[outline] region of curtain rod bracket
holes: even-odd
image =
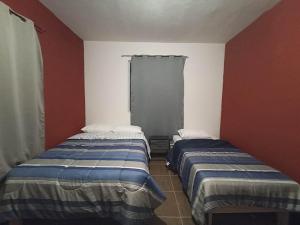
[[[21,21],[26,22],[26,18],[25,18],[17,13],[10,9],[9,8],[9,13],[19,18]],[[44,33],[46,31],[37,25],[35,24],[34,24],[35,29],[40,33]]]

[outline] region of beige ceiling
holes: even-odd
[[[256,19],[264,12],[273,6],[281,0],[39,0],[80,37],[85,40],[108,41],[152,42],[182,42],[225,43]]]

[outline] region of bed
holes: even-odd
[[[249,212],[278,212],[278,224],[288,224],[288,211],[300,212],[300,188],[299,184],[280,172],[266,165],[248,154],[241,151],[231,144],[223,140],[201,139],[181,140],[177,138],[172,151],[170,151],[167,157],[167,163],[172,170],[177,172],[182,182],[183,188],[192,206],[192,215],[196,222],[201,225],[212,223],[212,217],[213,213]]]
[[[148,166],[150,150],[147,142],[143,134],[106,132],[104,133],[84,133],[76,135],[68,139],[63,143],[33,159],[12,169],[0,189],[0,223],[16,219],[66,219],[99,217],[104,218],[112,218],[124,225],[137,224],[153,216],[153,210],[165,200],[165,196],[149,173]]]

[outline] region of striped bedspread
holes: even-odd
[[[45,219],[63,219],[89,217],[111,217],[123,224],[140,224],[144,219],[149,218],[153,215],[153,210],[161,204],[165,197],[148,171],[148,157],[146,141],[142,139],[95,139],[83,134],[75,136],[54,148],[45,152],[38,157],[16,167],[10,171],[0,190],[0,223],[13,219],[24,219],[28,218]]]
[[[192,205],[192,213],[195,220],[201,225],[205,225],[205,213],[217,208],[228,207],[259,207],[266,208],[283,209],[291,211],[300,211],[300,188],[299,184],[280,172],[268,166],[257,160],[250,155],[241,151],[227,142],[219,140],[199,140],[184,140],[176,142],[173,151],[169,153],[168,160],[172,169],[177,171],[180,177],[185,191]]]

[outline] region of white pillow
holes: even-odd
[[[173,141],[174,143],[178,141],[182,140],[181,136],[179,135],[173,135]]]
[[[126,126],[118,126],[113,129],[113,132],[122,132],[137,133],[142,133],[142,131],[141,127],[137,126],[130,125]]]
[[[189,129],[181,129],[179,130],[178,131],[178,132],[182,139],[211,139],[212,137],[204,131],[203,130]]]
[[[92,125],[88,125],[82,128],[81,130],[86,133],[104,132],[109,132],[113,130],[113,126],[100,124],[90,124]]]

